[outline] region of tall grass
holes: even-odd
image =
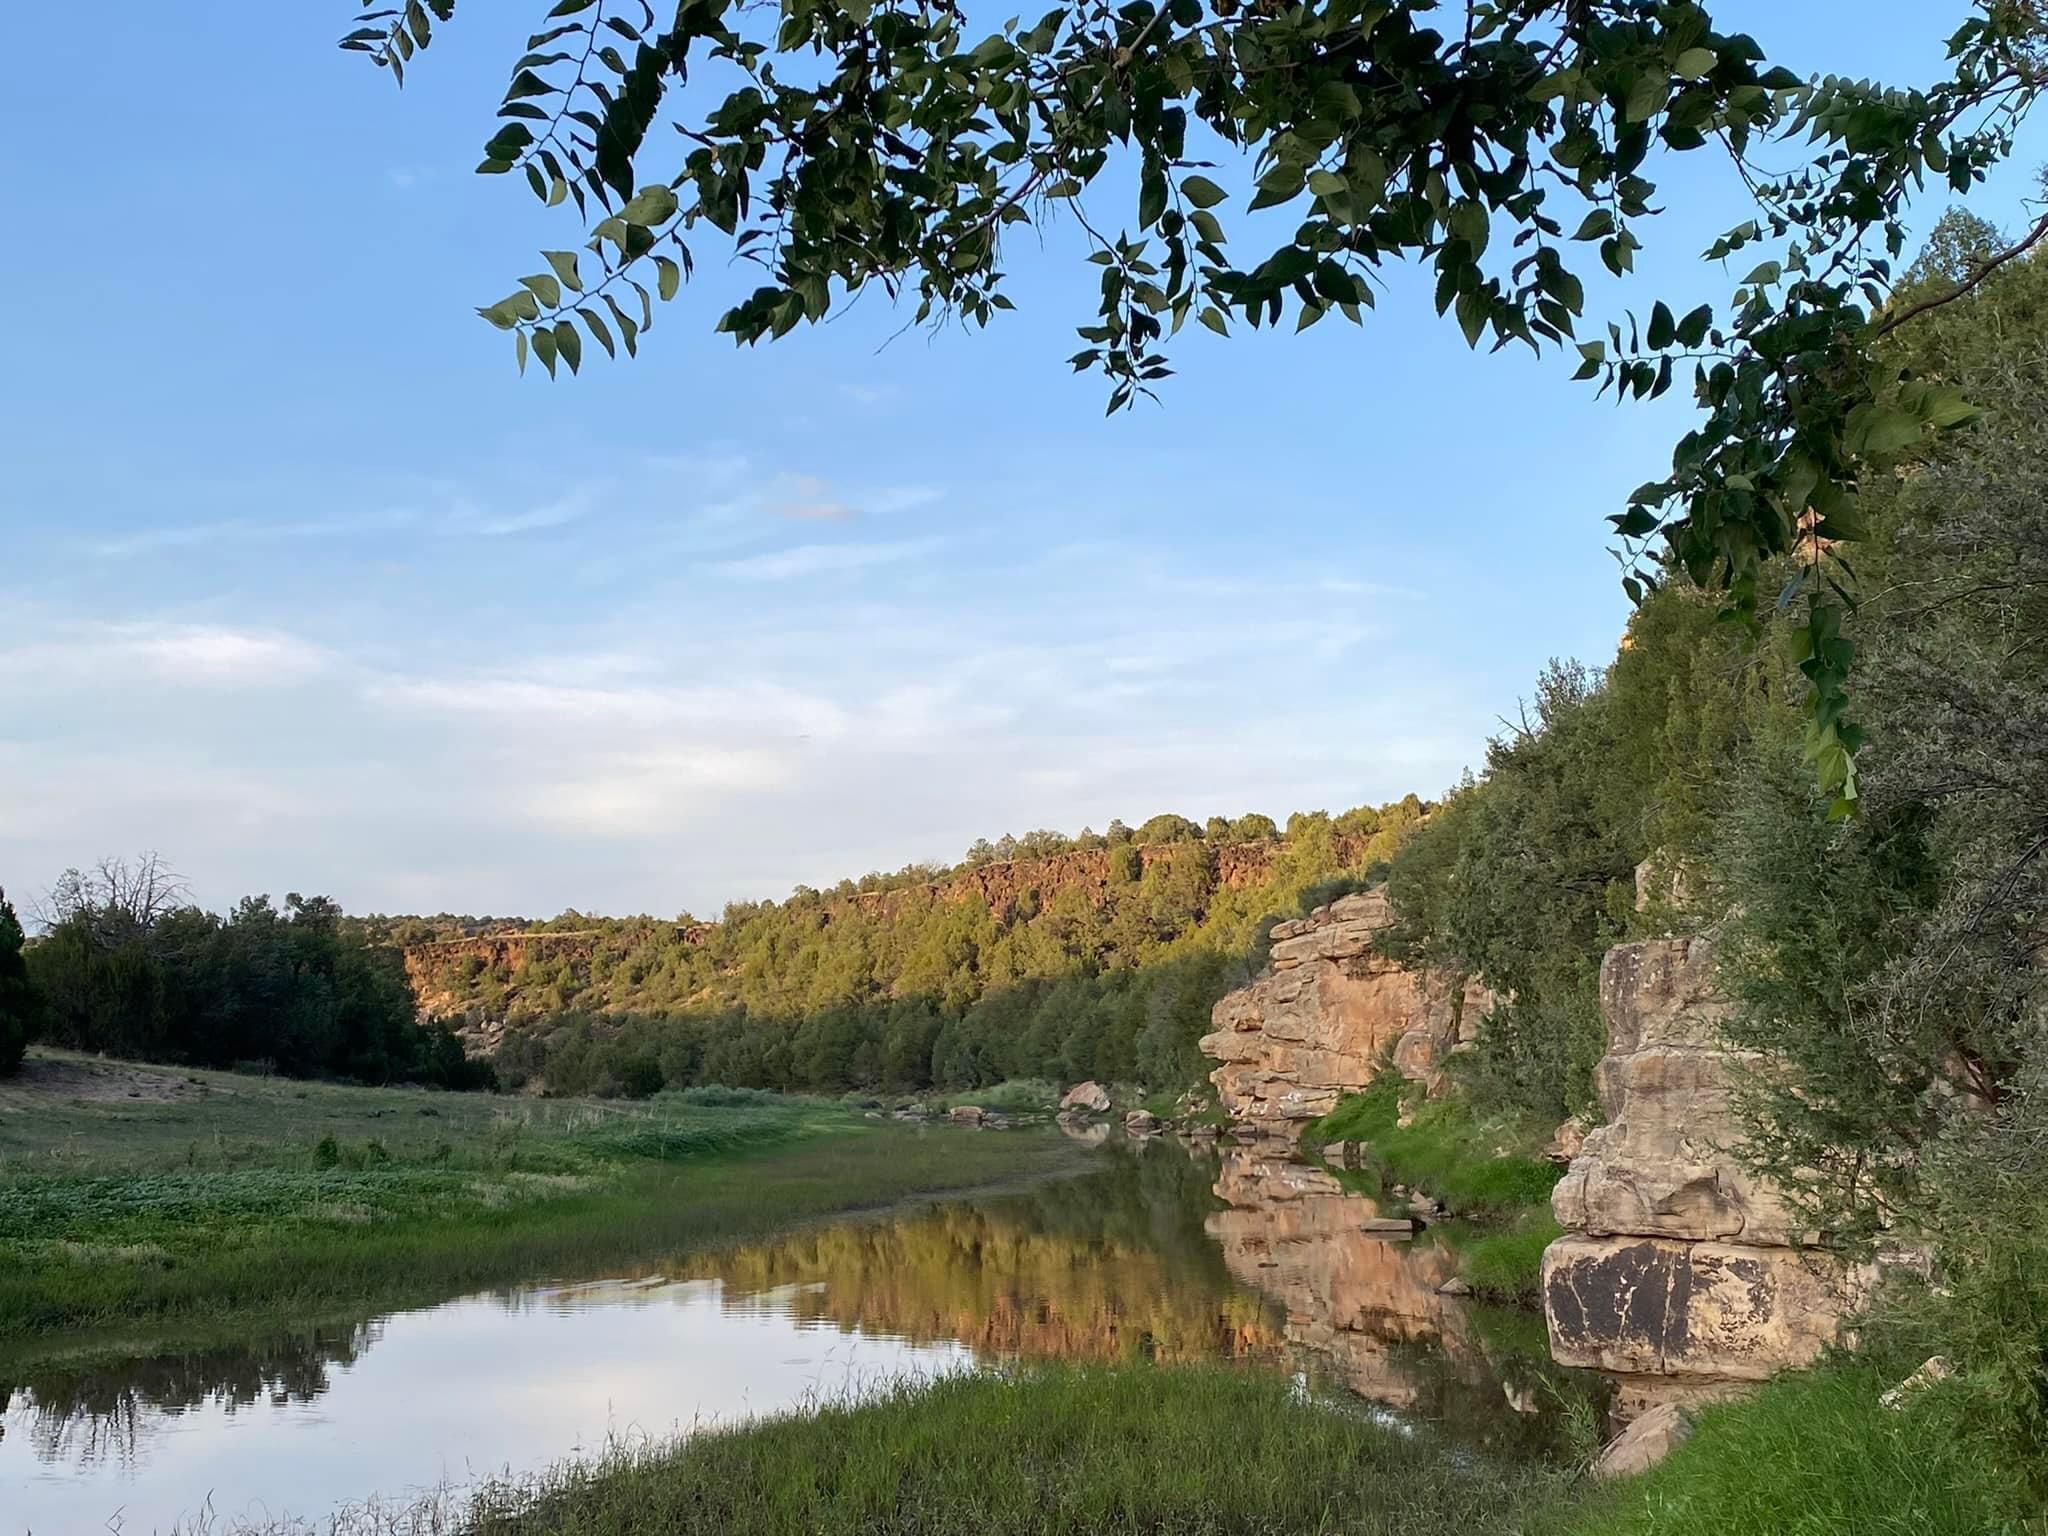
[[[1962,1383],[1929,1391],[1896,1412],[1879,1404],[1889,1378],[1868,1362],[1849,1361],[1776,1381],[1748,1398],[1704,1410],[1693,1437],[1658,1468],[1590,1500],[1566,1526],[1573,1536],[2042,1536],[2048,1526],[2036,1479],[2041,1472],[1998,1454],[1972,1415],[1971,1395]]]
[[[470,1536],[1054,1536],[1142,1533],[1185,1536],[1516,1536],[1559,1509],[1568,1489],[1557,1472],[1446,1448],[1427,1433],[1395,1425],[1363,1409],[1314,1402],[1285,1377],[1218,1367],[1052,1367],[902,1384],[862,1403],[828,1404],[809,1414],[699,1434],[674,1446],[622,1450],[523,1482],[485,1486],[465,1513],[459,1500],[357,1513],[336,1527],[345,1536],[462,1530]]]

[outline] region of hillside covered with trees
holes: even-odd
[[[1263,815],[1195,822],[1172,814],[1071,838],[1047,831],[977,843],[958,867],[916,866],[774,901],[731,905],[716,924],[570,915],[524,930],[560,940],[499,947],[430,940],[516,926],[464,918],[366,920],[368,932],[410,942],[415,982],[440,1019],[494,1040],[502,1080],[564,1093],[644,1093],[698,1082],[804,1091],[970,1089],[1012,1078],[1103,1078],[1177,1089],[1197,1083],[1208,1069],[1196,1046],[1216,999],[1255,968],[1265,927],[1374,876],[1429,813],[1414,796],[1384,807],[1292,815],[1283,830]]]

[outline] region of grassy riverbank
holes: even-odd
[[[946,1536],[1088,1536],[1112,1532],[1231,1536],[1283,1531],[1295,1536],[1502,1536],[1532,1530],[1564,1509],[1570,1480],[1554,1470],[1448,1451],[1425,1433],[1397,1428],[1363,1409],[1312,1402],[1286,1376],[1225,1367],[1057,1367],[905,1385],[865,1403],[699,1435],[669,1447],[623,1451],[524,1482],[487,1486],[465,1519],[461,1501],[356,1512],[335,1527],[344,1536],[384,1536],[429,1529],[501,1536],[860,1536],[880,1531]]]
[[[1548,1133],[1540,1124],[1477,1119],[1461,1095],[1423,1102],[1419,1086],[1386,1072],[1363,1093],[1345,1097],[1331,1113],[1305,1128],[1301,1146],[1312,1154],[1339,1141],[1358,1144],[1361,1167],[1342,1172],[1342,1177],[1396,1208],[1402,1203],[1388,1194],[1396,1185],[1432,1195],[1447,1206],[1454,1219],[1433,1224],[1432,1232],[1459,1252],[1461,1272],[1477,1294],[1501,1302],[1528,1305],[1536,1302],[1542,1251],[1559,1233],[1548,1201],[1562,1170],[1539,1154]]]
[[[236,1322],[256,1314],[304,1317],[339,1306],[407,1304],[506,1279],[561,1274],[748,1237],[808,1219],[1073,1167],[1076,1149],[1052,1137],[878,1124],[834,1103],[701,1091],[630,1106],[338,1087],[213,1073],[168,1073],[50,1055],[39,1058],[0,1104],[0,1336],[9,1351],[41,1348],[60,1332]]]

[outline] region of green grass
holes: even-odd
[[[1531,1307],[1540,1305],[1540,1272],[1543,1252],[1563,1232],[1546,1204],[1530,1207],[1495,1224],[1451,1223],[1434,1230],[1459,1254],[1461,1274],[1480,1297],[1495,1302]]]
[[[1056,1108],[1062,1092],[1057,1083],[1044,1079],[1008,1079],[988,1087],[953,1094],[936,1101],[946,1108],[962,1105],[974,1105],[985,1109],[1016,1113],[1047,1111]]]
[[[1452,1096],[1415,1105],[1409,1126],[1398,1124],[1404,1096],[1420,1090],[1392,1073],[1383,1073],[1364,1093],[1345,1097],[1331,1113],[1306,1128],[1301,1144],[1312,1150],[1337,1140],[1366,1143],[1383,1185],[1402,1184],[1431,1192],[1460,1217],[1485,1218],[1516,1214],[1546,1203],[1563,1170],[1530,1151],[1536,1144],[1534,1128],[1478,1122],[1461,1098]]]
[[[1879,1396],[1895,1378],[1866,1362],[1852,1361],[1780,1379],[1749,1397],[1703,1411],[1693,1437],[1662,1466],[1590,1499],[1565,1528],[1575,1536],[2022,1536],[2048,1532],[2039,1479],[2048,1467],[2028,1468],[1994,1449],[1964,1383],[1923,1394],[1898,1413],[1880,1407]]]
[[[255,1314],[302,1320],[352,1306],[413,1304],[504,1280],[563,1276],[757,1235],[803,1220],[1072,1168],[1080,1154],[1062,1138],[879,1124],[820,1101],[663,1099],[630,1108],[292,1084],[199,1073],[206,1091],[171,1103],[39,1098],[34,1075],[9,1089],[0,1191],[0,1353],[47,1350],[51,1333],[244,1324]]]
[[[1138,1532],[1187,1536],[1510,1536],[1557,1509],[1568,1488],[1557,1472],[1447,1449],[1425,1433],[1403,1432],[1356,1408],[1311,1401],[1285,1376],[1208,1367],[1056,1367],[903,1385],[859,1406],[827,1405],[814,1414],[704,1434],[669,1448],[619,1452],[526,1482],[485,1488],[467,1523],[449,1519],[453,1505],[361,1515],[341,1526],[346,1533],[462,1528],[476,1536],[765,1536],[1082,1536]]]

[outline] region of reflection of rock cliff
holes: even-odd
[[[1408,1407],[1422,1389],[1397,1357],[1398,1345],[1459,1337],[1462,1320],[1459,1303],[1436,1292],[1455,1271],[1455,1258],[1444,1248],[1366,1234],[1361,1224],[1378,1213],[1372,1201],[1346,1191],[1328,1171],[1249,1148],[1226,1149],[1216,1192],[1231,1208],[1210,1216],[1208,1226],[1234,1276],[1280,1300],[1287,1309],[1286,1337],[1326,1361],[1348,1388],[1378,1402]]]
[[[1373,942],[1392,920],[1384,894],[1377,890],[1343,898],[1302,919],[1273,928],[1269,967],[1249,984],[1221,999],[1213,1013],[1214,1032],[1202,1039],[1201,1049],[1224,1064],[1212,1074],[1224,1106],[1235,1118],[1261,1124],[1305,1121],[1329,1112],[1341,1095],[1369,1085],[1382,1052],[1389,1047],[1402,1074],[1435,1086],[1446,1057],[1471,1035],[1493,1000],[1482,988],[1440,974],[1410,971],[1377,953]]]
[[[1740,1133],[1732,1107],[1734,1058],[1716,1036],[1726,1005],[1713,989],[1711,941],[1697,938],[1636,942],[1609,951],[1601,969],[1601,1001],[1610,1047],[1598,1069],[1598,1088],[1609,1123],[1593,1132],[1554,1195],[1554,1209],[1567,1234],[1545,1254],[1544,1292],[1553,1350],[1559,1361],[1616,1372],[1635,1403],[1689,1388],[1756,1380],[1810,1361],[1839,1333],[1857,1276],[1836,1258],[1792,1246],[1803,1235],[1781,1193],[1741,1172],[1727,1150]]]
[[[693,1268],[723,1279],[727,1298],[744,1298],[793,1286],[808,1287],[787,1301],[798,1318],[924,1343],[957,1340],[994,1355],[1041,1359],[1154,1359],[1174,1361],[1278,1356],[1282,1340],[1269,1308],[1257,1295],[1235,1289],[1223,1271],[1174,1262],[1157,1247],[1108,1232],[1047,1222],[1024,1200],[1005,1206],[961,1205],[884,1224],[836,1226],[717,1255]],[[1173,1212],[1160,1208],[1155,1219],[1170,1222]]]

